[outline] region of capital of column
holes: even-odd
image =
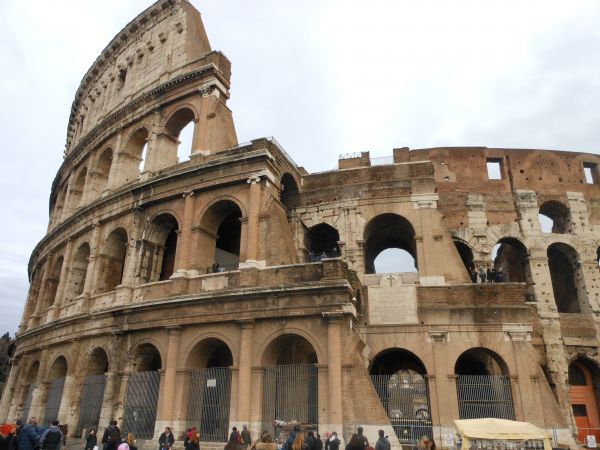
[[[344,313],[339,311],[336,311],[332,312],[324,312],[322,313],[323,317],[327,320],[328,324],[332,325],[336,324],[340,324],[343,318]]]

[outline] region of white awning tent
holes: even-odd
[[[551,439],[550,435],[545,431],[529,423],[507,420],[491,418],[483,418],[485,419],[454,420],[457,429],[462,438],[462,450],[468,450],[472,447],[471,440],[493,440],[510,441],[539,440],[543,441],[544,450],[552,450]]]

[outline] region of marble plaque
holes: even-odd
[[[386,274],[381,277],[378,285],[374,284],[368,285],[369,310],[369,322],[371,325],[414,324],[419,323],[417,313],[417,305],[416,286],[413,284],[403,284],[400,275],[392,274]]]

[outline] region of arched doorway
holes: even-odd
[[[106,353],[102,348],[95,348],[86,360],[87,375],[83,381],[81,392],[79,414],[79,420],[76,435],[81,436],[84,430],[89,431],[93,429],[97,430],[98,428],[103,401],[106,381],[106,373],[109,365]]]
[[[299,191],[298,186],[293,176],[289,173],[285,173],[281,180],[281,184],[280,199],[281,203],[285,206],[286,210],[290,211],[294,208],[299,204]]]
[[[578,431],[578,441],[584,445],[587,441],[587,435],[594,435],[597,442],[600,441],[600,409],[598,401],[599,398],[597,390],[600,389],[600,371],[597,366],[588,360],[580,359],[571,363],[569,367],[569,392],[572,409],[575,421]]]
[[[477,275],[475,266],[474,261],[473,253],[469,245],[462,241],[455,238],[454,242],[456,250],[457,250],[465,268],[470,277],[472,282],[477,282]]]
[[[222,200],[217,202],[210,207],[203,216],[201,222],[201,226],[204,232],[199,238],[199,250],[202,260],[200,264],[205,266],[208,272],[219,272],[237,269],[240,257],[241,235],[241,222],[242,214],[238,205],[232,201],[226,200]]]
[[[318,424],[318,392],[317,355],[312,345],[305,338],[295,334],[284,334],[273,340],[266,349],[262,359],[265,369],[263,381],[263,400],[262,409],[263,429],[275,433],[273,424],[276,419],[288,422],[295,421],[299,423]]]
[[[38,375],[39,368],[39,364],[36,360],[29,369],[25,378],[23,387],[22,392],[23,409],[21,415],[22,423],[26,423],[29,418],[29,413],[33,396],[33,393],[36,387],[36,379]]]
[[[90,248],[88,243],[84,243],[79,246],[72,260],[68,278],[68,282],[65,297],[65,302],[67,304],[83,293],[86,278],[90,255]]]
[[[339,240],[339,232],[333,227],[324,223],[320,223],[310,228],[308,232],[308,239],[309,257],[311,262],[316,262],[320,261],[324,258],[331,258],[338,257],[340,253],[338,242]]]
[[[58,416],[61,404],[65,381],[67,374],[67,362],[64,356],[59,356],[54,362],[51,367],[48,378],[50,382],[50,386],[46,396],[46,404],[45,404],[43,420],[41,421],[41,425],[46,426],[51,425],[52,421],[58,420]]]
[[[182,162],[188,160],[193,150],[193,143],[195,131],[195,113],[190,109],[185,107],[178,110],[170,117],[165,126],[165,137],[161,141],[161,148],[165,155],[169,155],[168,160],[173,160],[176,162]]]
[[[500,356],[490,350],[483,348],[472,348],[461,354],[455,365],[457,392],[460,419],[495,418],[511,420],[515,420],[515,415],[512,394],[512,390],[507,366]]]
[[[107,239],[102,253],[100,256],[100,284],[98,292],[103,293],[115,290],[117,286],[121,284],[122,280],[127,252],[128,239],[127,232],[122,228],[118,228],[111,232]]]
[[[528,252],[525,246],[518,240],[514,238],[507,237],[499,240],[492,250],[492,268],[495,269],[496,274],[500,274],[500,280],[506,282],[530,282],[531,278],[528,257]]]
[[[373,361],[370,371],[371,379],[398,438],[402,445],[414,446],[423,435],[432,436],[432,429],[428,385],[426,378],[426,370],[420,359],[411,352],[403,349],[389,349],[379,354]]]
[[[141,244],[139,276],[142,283],[168,280],[172,275],[174,271],[177,246],[177,241],[178,223],[173,215],[165,213],[158,216],[153,219],[145,230]]]
[[[215,442],[227,442],[228,435],[231,389],[231,367],[233,363],[232,353],[227,345],[221,340],[214,338],[210,338],[202,341],[195,346],[189,357],[187,366],[191,371],[190,375],[187,411],[187,426],[200,426],[200,433],[204,441]]]
[[[364,231],[365,253],[365,270],[367,274],[396,272],[414,272],[418,270],[416,255],[415,230],[409,221],[403,217],[395,214],[387,213],[373,218],[367,225]]]
[[[555,301],[559,313],[581,313],[581,303],[585,304],[580,296],[585,296],[584,279],[578,254],[576,250],[568,245],[563,243],[554,243],[548,247],[547,253],[548,261]]]
[[[160,354],[152,344],[141,344],[134,354],[132,372],[128,381],[123,419],[123,429],[125,437],[129,431],[140,439],[151,439],[153,436],[156,418],[160,383],[160,370],[162,366]]]
[[[538,216],[542,232],[562,234],[571,232],[571,217],[569,208],[559,201],[546,201],[540,207]]]

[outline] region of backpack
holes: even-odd
[[[125,442],[122,442],[117,448],[117,450],[128,450],[130,449],[129,445]]]

